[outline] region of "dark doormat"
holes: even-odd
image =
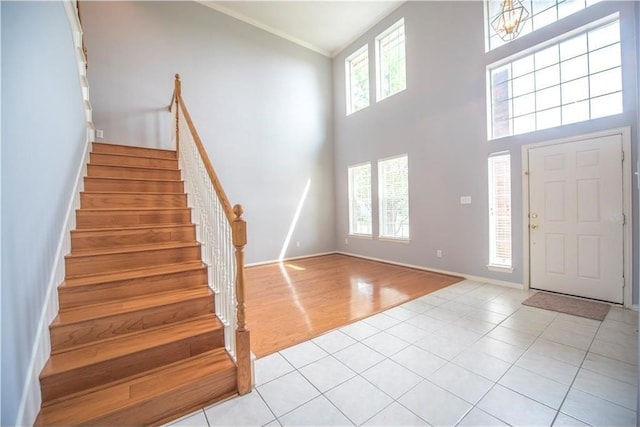
[[[538,292],[521,303],[521,304],[543,309],[560,312],[573,315],[601,321],[605,318],[610,308],[609,304],[585,300],[567,296]]]

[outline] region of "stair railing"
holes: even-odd
[[[243,208],[238,204],[232,207],[217,176],[182,98],[180,76],[176,73],[174,91],[169,109],[175,115],[174,134],[180,167],[182,171],[194,222],[196,226],[198,240],[202,245],[202,258],[204,263],[208,265],[208,283],[214,293],[216,314],[224,326],[225,347],[236,363],[238,392],[242,395],[251,391],[252,381],[250,346],[250,335],[245,322],[244,263],[244,249],[247,240],[245,220],[242,218]]]

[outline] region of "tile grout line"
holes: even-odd
[[[584,362],[588,356],[596,336],[601,327],[604,320],[600,321],[591,341],[588,348],[586,350],[575,376],[573,378],[570,385],[561,402],[555,417],[553,421],[554,424],[557,418],[560,413],[577,419],[585,424],[589,424],[588,422],[572,416],[561,411],[568,396],[571,391],[583,365],[584,365]]]
[[[506,388],[526,398],[538,403],[543,404],[536,400],[522,394],[517,391],[505,386],[498,383],[516,364],[527,352],[533,345],[542,333],[540,333],[532,343],[528,345],[520,356],[514,361],[510,363],[510,366],[497,380],[493,381],[493,385],[473,404],[472,409],[477,409],[484,412],[508,425],[510,424],[505,420],[500,418],[496,415],[488,412],[477,405],[498,385]],[[487,337],[489,333],[509,319],[521,309],[519,308],[509,315],[507,317],[497,324],[489,331],[482,337]],[[505,326],[502,326],[520,333],[525,333]],[[495,339],[510,345],[514,345],[513,344],[494,338]],[[465,418],[463,417],[456,423],[458,424]],[[555,415],[551,424],[552,425],[555,420]],[[553,320],[547,326],[547,327],[551,324]],[[505,360],[495,357],[500,360]],[[521,306],[523,304],[520,302]],[[494,357],[496,356],[488,355]],[[555,316],[554,321],[555,319],[557,316]],[[557,417],[557,410],[556,415]]]
[[[311,342],[325,353],[321,358],[308,363],[299,367],[294,366],[285,355],[281,353],[284,349],[273,354],[277,354],[293,369],[283,374],[255,387],[255,391],[258,391],[261,401],[268,409],[276,422],[280,423],[280,419],[321,396],[325,399],[343,416],[352,423],[354,421],[339,408],[327,397],[327,393],[355,378],[359,377],[380,392],[391,399],[389,403],[372,414],[362,424],[370,421],[395,403],[397,404],[428,424],[429,422],[408,408],[399,401],[402,397],[409,393],[425,381],[460,399],[471,406],[463,415],[462,413],[456,423],[457,425],[464,420],[470,412],[476,409],[493,417],[503,422],[506,422],[495,415],[484,410],[477,405],[492,391],[512,368],[530,351],[533,346],[540,338],[555,344],[565,346],[565,344],[541,337],[554,323],[559,317],[558,312],[539,334],[533,334],[517,329],[513,329],[502,324],[506,321],[511,318],[523,308],[519,307],[495,325],[493,322],[487,322],[493,324],[492,328],[483,333],[457,325],[459,321],[470,317],[475,310],[462,313],[456,310],[452,310],[442,306],[454,302],[467,305],[457,299],[466,296],[476,298],[467,294],[477,289],[481,288],[485,285],[480,285],[462,292],[452,292],[445,297],[439,297],[444,301],[437,305],[434,305],[425,301],[424,304],[430,306],[426,310],[419,312],[403,307],[407,310],[411,312],[412,316],[402,321],[396,317],[386,314],[386,315],[399,322],[385,328],[382,328],[367,322],[364,318],[350,324],[353,325],[361,322],[378,331],[361,339],[354,337],[348,333],[340,330],[342,328],[337,328],[310,339],[305,342]],[[495,381],[485,377],[460,365],[453,361],[458,356],[471,348],[479,341],[484,338],[491,338],[511,346],[518,347],[510,343],[497,338],[487,336],[499,326],[501,326],[517,333],[528,334],[535,337],[532,342],[525,347],[522,353],[513,362],[509,362],[499,357],[494,356],[482,350],[477,350],[482,353],[500,360],[509,364],[508,368]],[[415,326],[408,322],[418,316],[425,316],[437,322],[441,322],[443,327],[455,326],[469,331],[481,336],[470,344],[466,343],[461,351],[457,352],[453,357],[444,358],[421,347],[416,345],[417,341],[413,342],[387,331],[399,325],[408,325],[421,330],[428,336],[434,334],[422,328]],[[257,388],[260,387],[285,376],[294,372],[299,375],[314,388],[318,395],[292,409],[279,417],[278,418]],[[449,364],[452,364],[482,378],[486,379],[492,383],[491,387],[473,404],[455,393],[441,387],[437,384],[432,382],[429,378]],[[363,374],[369,370],[381,364],[386,361],[397,364],[401,367],[418,376],[420,381],[403,392],[396,399],[378,386],[367,379]],[[354,374],[354,376],[335,385],[323,392],[302,373],[302,369],[329,356]],[[414,371],[401,363],[396,361],[391,357],[410,347],[414,347],[430,354],[437,358],[444,359],[445,363],[432,372],[426,377],[419,373]],[[337,353],[347,349],[356,345],[360,344],[368,349],[382,356],[382,359],[360,372],[356,371],[336,357]],[[590,351],[604,322],[600,321],[586,351],[577,347],[567,346],[585,352],[580,363],[577,367],[577,370],[570,383],[564,396],[557,409],[508,387],[500,384],[503,387],[527,399],[544,406],[554,411],[555,413],[551,423],[555,423],[561,412],[561,408],[565,403],[568,395],[574,387],[575,382],[582,369],[593,372],[583,366],[589,354],[597,354]],[[388,356],[381,353],[370,345],[363,342],[373,336],[383,332],[398,340],[402,341],[406,345]],[[316,338],[337,331],[345,335],[354,341],[346,346],[332,352],[327,351],[322,346],[312,341]],[[462,316],[454,320],[442,320],[430,316],[426,313],[436,308],[440,308]],[[505,291],[499,293],[484,301],[483,306],[492,301],[501,305],[510,306],[518,303],[514,301],[507,304],[496,301],[502,294],[506,296],[507,292]],[[558,381],[525,368],[521,368],[533,374],[554,382]],[[623,406],[609,400],[593,395],[594,397],[627,409]],[[501,313],[484,308],[482,310],[504,315]],[[618,359],[602,355],[601,356],[618,362]],[[615,380],[617,379],[605,374],[596,373],[607,377]],[[206,412],[203,408],[206,421],[210,425]],[[551,358],[559,362],[568,363],[559,359]],[[402,307],[404,303],[392,308]],[[413,302],[425,296],[409,301]],[[386,310],[377,314],[385,314]],[[562,412],[563,415],[572,416]],[[451,299],[447,297],[454,295]]]
[[[546,404],[523,394],[506,386],[502,386],[520,395],[530,399],[555,411],[555,414],[550,424],[552,426],[555,422],[567,396],[571,389],[574,381],[578,374],[580,368],[579,366],[577,371],[562,400],[557,409],[553,408]],[[512,366],[516,366],[516,363],[524,357],[538,339],[546,339],[542,337],[542,336],[559,316],[560,312],[558,312],[542,331],[537,335],[535,340],[530,344],[522,355],[516,360]],[[520,368],[529,371],[534,374],[539,375],[552,381],[556,381],[541,375],[526,368]],[[586,352],[582,359],[586,358],[587,352]],[[548,340],[547,341],[553,342],[555,341]]]
[[[211,427],[211,424],[206,413],[206,410],[203,408],[201,409],[204,414],[206,422],[207,422],[207,426]]]
[[[425,381],[458,398],[470,405],[469,409],[459,416],[459,419],[454,423],[457,425],[475,408],[484,412],[481,408],[477,407],[476,403],[472,403],[444,388],[437,384],[432,382],[429,378],[420,376],[422,378],[422,381],[403,393],[396,401],[399,404],[429,424],[426,420],[416,414],[400,402],[398,400],[417,387],[421,383]],[[481,335],[479,339],[470,344],[464,344],[468,347],[464,350],[459,352],[455,355],[449,359],[442,359],[447,362],[430,374],[430,376],[434,374],[442,369],[449,364],[452,364],[456,366],[482,378],[486,378],[485,377],[467,369],[468,368],[458,365],[452,360],[459,355],[464,351],[468,350],[471,346],[484,337],[498,326],[503,322],[510,317],[510,315],[504,319],[483,334],[479,333],[475,331],[470,331]],[[447,325],[452,326],[456,326],[456,323],[461,320],[468,317],[471,313],[470,311],[459,318],[454,320],[446,321]],[[455,302],[459,298],[470,292],[471,291],[463,292],[456,296],[456,298],[450,300],[446,303],[441,304],[435,307],[440,307],[450,302]],[[497,381],[493,381],[487,378],[486,379],[493,382],[493,385],[482,396],[478,401],[482,400],[497,383]],[[441,357],[433,353],[428,350],[422,349],[425,351],[437,357]],[[426,313],[430,310],[427,310],[420,314],[430,317]],[[443,323],[444,321],[436,318],[432,318]],[[494,415],[490,414],[491,416],[504,422]],[[486,302],[488,302],[496,298],[492,298]],[[443,307],[443,309],[457,313],[447,309]],[[415,343],[410,343],[410,345],[415,345]],[[461,327],[463,329],[468,330],[467,328]],[[487,355],[493,357],[495,356]],[[397,354],[398,352],[394,353]]]
[[[341,383],[336,385],[327,391],[327,392],[334,389],[356,377],[361,377],[361,379],[365,381],[379,391],[390,398],[391,402],[373,414],[365,420],[363,424],[372,419],[389,407],[394,403],[398,404],[428,424],[429,424],[427,420],[425,420],[398,401],[398,399],[415,388],[424,381],[429,381],[427,378],[423,377],[420,374],[413,372],[422,379],[419,383],[413,386],[402,394],[399,398],[394,398],[385,391],[381,389],[375,384],[372,383],[365,377],[362,374],[387,360],[391,361],[393,363],[397,363],[390,357],[411,346],[414,344],[406,341],[401,338],[387,332],[385,331],[394,326],[400,325],[417,316],[418,314],[412,311],[415,314],[406,320],[402,320],[389,316],[389,317],[399,322],[388,328],[383,329],[370,323],[363,319],[361,321],[377,330],[377,332],[369,336],[359,339],[352,336],[347,333],[351,338],[357,341],[338,351],[341,351],[352,346],[359,343],[383,357],[383,359],[362,371],[363,372],[356,372],[340,360],[335,357],[335,353],[329,353],[329,355],[356,374],[351,378]],[[389,356],[381,353],[377,350],[362,341],[383,332],[408,344],[406,346]],[[317,389],[314,384],[312,384],[321,394],[324,397],[341,413],[355,425],[357,425],[354,421],[341,411],[324,393]],[[310,382],[297,367],[296,369],[306,380]],[[401,365],[398,365],[412,372],[411,370]],[[384,314],[384,312],[380,312],[379,314]],[[304,366],[312,364],[312,362]],[[307,402],[299,406],[303,406]]]

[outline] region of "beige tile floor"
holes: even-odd
[[[638,341],[638,312],[613,306],[603,322],[527,307],[520,303],[533,293],[469,281],[464,281],[439,291],[258,360],[255,364],[256,388],[252,393],[194,412],[171,426],[338,426],[355,425],[378,426],[503,426],[627,426],[636,425]]]

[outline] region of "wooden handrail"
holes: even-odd
[[[174,94],[172,98],[172,105],[175,100],[186,121],[193,139],[215,190],[220,200],[229,223],[232,223],[235,217],[232,207],[220,182],[199,136],[192,121],[191,117],[181,97],[181,83],[179,74],[175,74],[175,79]]]

